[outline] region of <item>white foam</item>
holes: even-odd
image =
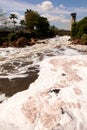
[[[87,122],[86,124],[87,118],[87,74],[84,72],[87,72],[87,55],[78,55],[74,56],[55,56],[51,58],[45,60],[40,63],[40,71],[38,79],[35,82],[31,84],[29,89],[25,91],[18,93],[12,97],[5,101],[0,105],[0,113],[1,111],[0,118],[0,126],[1,130],[53,130],[59,129],[68,130],[86,130],[87,128]],[[55,89],[59,89],[60,90],[59,94],[51,91]],[[66,74],[63,78],[62,74],[64,73]],[[64,79],[67,82],[63,83]],[[65,62],[66,64],[63,63]],[[33,122],[30,121],[32,120]]]
[[[22,48],[14,48],[10,47],[6,48],[0,48],[0,78],[7,78],[11,79],[17,77],[26,77],[27,75],[27,71],[29,71],[29,67],[38,65],[38,63],[42,60],[47,59],[52,56],[63,55],[79,55],[79,52],[77,50],[69,48],[68,45],[72,42],[68,41],[70,37],[68,36],[61,36],[63,37],[56,36],[55,38],[51,38],[43,40],[40,40],[36,42],[40,44],[36,44],[33,46],[29,46]],[[8,66],[12,66],[14,68],[12,68]],[[43,41],[46,43],[45,45],[43,42]],[[7,68],[9,67],[10,69]]]
[[[60,130],[86,130],[87,128],[87,95],[87,73],[86,75],[87,69],[87,55],[80,55],[80,53],[76,50],[71,49],[67,47],[70,42],[68,41],[69,37],[65,36],[63,37],[58,37],[50,39],[46,39],[47,44],[37,44],[31,47],[19,48],[0,48],[0,54],[1,52],[0,59],[0,66],[4,66],[2,65],[15,62],[20,64],[18,66],[14,64],[14,73],[7,72],[7,75],[0,75],[0,78],[9,77],[7,78],[11,79],[15,77],[27,76],[26,73],[27,72],[29,67],[32,66],[36,65],[40,65],[40,70],[38,79],[29,86],[29,89],[18,93],[4,101],[0,106],[0,129],[3,130]],[[43,58],[41,62],[38,55],[38,53],[39,53],[43,54]],[[58,94],[52,91],[53,90],[57,88],[61,91]],[[32,123],[30,121],[34,119],[35,112],[37,113],[34,122]],[[27,62],[28,63],[33,62],[33,63],[22,66],[22,63],[26,63]],[[2,100],[6,97],[3,93],[1,96],[1,100]],[[45,54],[51,54],[52,52],[54,56],[49,56]],[[57,117],[51,122],[50,124],[50,120],[55,117]],[[1,67],[0,69],[2,70],[0,74],[4,72]],[[57,49],[58,45],[61,45],[61,47]],[[66,76],[62,76],[65,72]],[[24,114],[23,110],[24,108],[25,112]],[[48,124],[48,127],[44,126]],[[65,67],[66,69],[66,74],[65,71]],[[74,63],[75,60],[75,65]],[[67,70],[72,70],[70,71]]]
[[[7,99],[9,97],[6,97],[4,93],[0,93],[0,102],[1,102]]]

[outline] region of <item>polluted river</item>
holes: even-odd
[[[73,87],[74,81],[77,82],[76,80],[80,81],[81,79],[77,72],[78,68],[74,68],[74,71],[71,71],[71,67],[73,69],[72,65],[75,65],[71,62],[73,61],[76,65],[83,65],[83,62],[86,66],[87,62],[87,48],[84,44],[83,46],[79,45],[72,45],[69,36],[57,36],[54,38],[45,39],[41,40],[38,40],[36,44],[32,46],[28,46],[21,48],[15,48],[11,47],[5,48],[0,48],[0,110],[2,114],[0,117],[0,130],[54,130],[86,130],[87,128],[87,127],[83,125],[87,118],[86,117],[81,115],[80,120],[76,119],[74,121],[74,117],[71,112],[74,108],[71,107],[77,106],[79,108],[81,107],[81,103],[79,106],[80,98],[78,103],[73,101],[77,101],[77,97],[73,100],[72,97],[68,97],[71,99],[66,101],[66,97],[62,96],[58,97],[57,94],[60,90],[61,91],[60,95],[64,95],[63,92],[67,95],[65,89],[62,93],[63,87],[63,82],[65,87],[71,85],[71,88],[73,88],[77,94],[77,95],[81,94],[80,90],[76,89]],[[57,120],[58,116],[58,114],[61,115],[58,107],[54,109],[51,105],[49,110],[47,105],[47,109],[48,109],[45,113],[45,108],[41,110],[38,106],[42,104],[42,107],[45,103],[46,99],[49,103],[50,106],[52,102],[58,101],[58,100],[62,102],[62,104],[70,101],[71,103],[65,106],[63,105],[61,109],[60,107],[60,111],[62,111],[63,117],[62,116]],[[57,116],[54,122],[49,122],[53,125],[49,125],[43,124],[43,123],[49,116],[45,117],[44,113],[50,115],[50,108],[52,111],[51,112],[50,120],[53,115]],[[40,114],[36,116],[35,121],[30,121],[34,119],[35,110],[34,105],[30,110],[34,112],[29,112],[28,107],[30,108],[32,106],[33,100],[34,100],[35,106],[40,110],[36,112]],[[68,67],[67,63],[71,65],[70,71],[67,71],[64,67],[64,65],[67,69]],[[55,67],[50,70],[50,65],[47,63],[50,62]],[[72,76],[70,76],[65,79],[66,74],[64,72],[68,73],[67,74],[71,73]],[[60,78],[62,82],[62,86],[60,81],[60,84],[54,85],[56,83]],[[62,74],[63,80],[58,73],[62,72],[63,67],[64,71]],[[60,86],[61,89],[52,89],[52,86],[55,86],[55,88]],[[57,111],[57,109],[59,113],[52,115],[53,110],[56,113]],[[76,118],[78,115],[79,117],[78,111],[77,113],[75,109],[74,116],[76,112]],[[85,74],[84,72],[85,77],[84,81],[84,83],[87,78],[86,72]],[[17,118],[17,113],[19,113],[20,121]],[[41,86],[46,86],[46,88],[37,88]],[[40,97],[44,99],[43,100],[36,98],[42,96]],[[28,115],[28,113],[33,117],[25,116]],[[73,78],[72,83],[70,77],[72,77]],[[25,105],[28,104],[28,101],[31,106]],[[82,70],[85,72],[87,68]],[[84,97],[84,102],[87,101]],[[82,109],[80,114],[82,114],[83,108]],[[61,125],[58,125],[58,122],[60,122]],[[80,62],[81,59],[85,61]],[[83,73],[79,71],[80,75]],[[75,106],[72,102],[76,103]],[[60,70],[56,67],[60,67]],[[68,111],[68,105],[70,109]],[[86,109],[86,106],[84,106],[84,109]],[[75,73],[75,79],[74,77],[73,79],[74,75]],[[46,96],[43,98],[44,94]],[[17,105],[17,102],[21,102],[19,103]],[[73,118],[73,121],[70,120]],[[46,95],[48,92],[48,96]],[[52,101],[51,99],[50,97],[52,97]],[[11,114],[10,116],[9,118],[9,114]],[[32,98],[34,98],[35,95],[35,99]],[[29,99],[29,101],[26,100]],[[41,118],[44,117],[44,119]],[[84,122],[81,121],[84,120]],[[57,80],[55,79],[58,78]],[[53,94],[56,93],[55,95]]]

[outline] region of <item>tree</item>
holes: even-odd
[[[25,20],[20,20],[21,27],[23,28],[25,25]]]
[[[10,19],[12,19],[13,21],[14,27],[15,29],[15,25],[17,22],[15,20],[16,18],[17,20],[17,18],[16,14],[10,14]]]
[[[38,19],[38,23],[36,27],[37,29],[38,34],[46,36],[44,35],[47,35],[50,27],[49,23],[47,19],[48,18],[40,17]]]
[[[40,17],[38,13],[34,11],[33,12],[30,8],[30,10],[27,10],[25,13],[25,20],[27,28],[32,32],[33,31],[35,26],[37,26],[38,22],[38,18]]]
[[[33,11],[30,9],[31,10],[27,10],[25,13],[25,20],[27,28],[31,31],[29,32],[33,32],[33,31],[37,33],[39,35],[46,35],[49,29],[49,25],[50,26],[48,21],[47,18],[43,17],[40,16],[37,12]]]
[[[78,22],[76,22],[72,24],[71,33],[71,37],[75,37],[78,31],[79,26],[78,28]]]
[[[78,22],[76,22],[72,25],[71,36],[75,38],[82,38],[80,37],[84,34],[87,34],[87,17],[84,17],[83,19]]]

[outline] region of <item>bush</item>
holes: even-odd
[[[11,33],[8,34],[7,38],[9,42],[12,42],[17,39],[17,35],[16,34],[11,32]]]
[[[81,41],[85,44],[87,44],[87,34],[83,34],[81,38]]]

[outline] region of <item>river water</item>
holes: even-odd
[[[87,51],[83,51],[80,49],[75,48],[75,46],[71,47],[70,45],[70,41],[67,40],[71,37],[67,36],[65,36],[61,37],[57,36],[54,38],[42,40],[37,41],[37,44],[32,46],[27,46],[23,48],[14,48],[10,47],[6,48],[0,48],[0,102],[1,102],[7,98],[13,95],[18,92],[22,91],[28,88],[31,83],[35,81],[38,77],[40,69],[39,67],[39,63],[45,59],[46,59],[53,56],[61,55],[77,55],[87,53]]]

